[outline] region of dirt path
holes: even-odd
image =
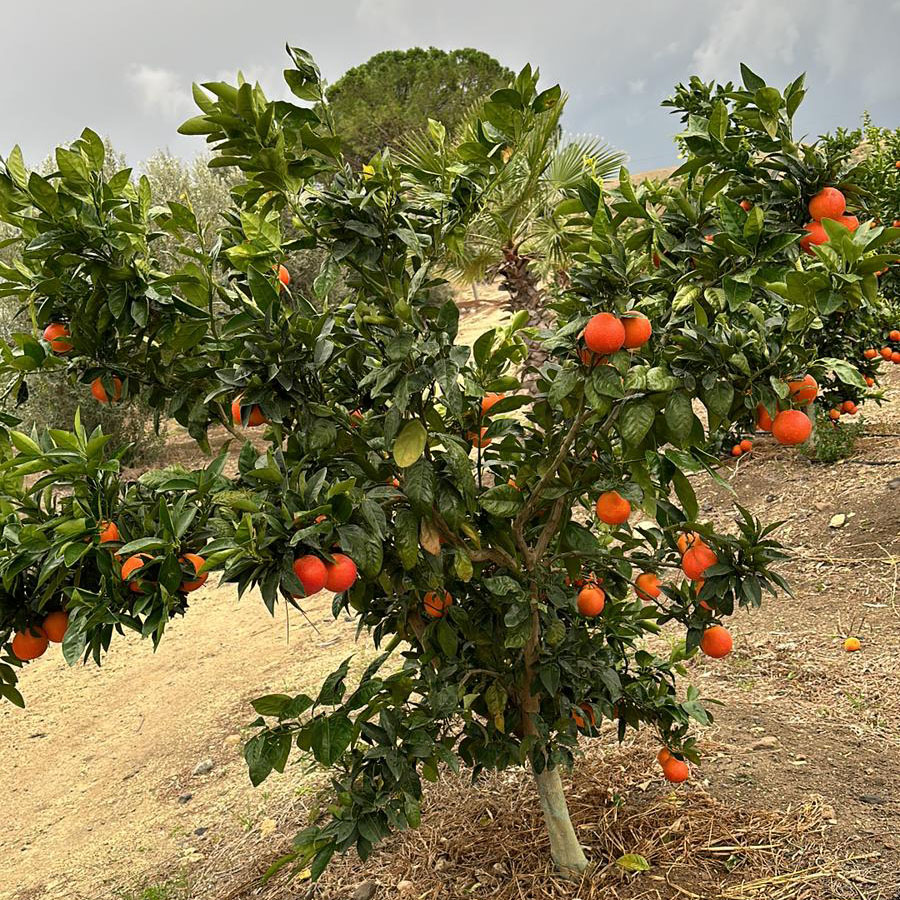
[[[7,799],[8,825],[0,831],[0,900],[131,900],[127,890],[212,867],[222,874],[217,888],[146,896],[161,900],[257,896],[234,886],[250,872],[258,873],[295,831],[299,795],[310,786],[296,771],[252,789],[240,753],[241,729],[252,717],[247,701],[266,692],[309,690],[344,657],[357,650],[360,666],[373,651],[353,642],[355,625],[330,617],[330,597],[319,597],[308,607],[316,632],[292,612],[290,640],[286,638],[284,608],[273,621],[255,596],[236,602],[230,589],[200,591],[187,619],[174,621],[158,652],[134,637],[117,641],[103,668],[67,668],[57,653],[38,661],[22,676],[29,709],[0,708],[0,794]],[[731,473],[737,499],[766,521],[784,520],[780,538],[796,553],[785,572],[797,592],[733,620],[736,650],[729,660],[693,662],[692,675],[705,694],[723,701],[714,726],[703,734],[705,761],[692,791],[708,792],[740,810],[782,809],[815,801],[826,805],[830,845],[858,859],[854,877],[802,897],[895,900],[900,894],[900,678],[897,674],[900,610],[897,588],[900,546],[900,377],[895,369],[888,376],[889,404],[865,410],[872,431],[889,437],[864,437],[853,460],[824,467],[764,440]],[[725,528],[733,526],[733,496],[707,483],[699,485],[704,515]],[[852,631],[863,640],[863,652],[848,655],[840,650],[840,637]],[[214,763],[210,774],[193,776],[194,766],[207,759]],[[843,528],[829,527],[836,513],[848,516]],[[490,311],[478,309],[479,325],[492,320]],[[666,789],[655,780],[642,790],[659,793]],[[647,754],[639,744],[627,752]],[[816,860],[797,859],[797,868]]]
[[[51,654],[31,665],[22,680],[29,707],[24,711],[0,707],[0,795],[14,802],[13,825],[0,831],[0,899],[94,900],[116,895],[117,888],[140,883],[165,864],[191,864],[204,858],[204,845],[221,834],[268,828],[269,804],[277,805],[297,787],[287,779],[272,780],[263,791],[254,791],[247,778],[238,731],[253,717],[247,701],[264,693],[312,689],[329,670],[354,650],[354,625],[330,615],[330,595],[315,598],[308,610],[318,634],[292,611],[290,639],[286,634],[284,607],[273,620],[257,597],[247,596],[238,604],[231,589],[199,591],[186,620],[176,620],[155,655],[150,642],[131,637],[117,641],[100,671],[92,666],[69,669],[58,654]],[[209,759],[215,765],[208,775],[191,776],[195,765]]]

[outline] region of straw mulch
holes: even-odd
[[[264,885],[259,878],[277,854],[248,836],[247,846],[226,848],[217,860],[210,860],[210,875],[217,872],[216,900],[292,900],[296,898],[348,900],[368,881],[372,898],[531,900],[567,898],[617,900],[838,900],[842,898],[887,899],[865,874],[866,856],[847,859],[826,844],[826,826],[817,803],[776,811],[735,808],[712,797],[700,785],[670,790],[662,780],[649,752],[629,747],[605,753],[590,750],[566,785],[570,811],[593,866],[580,883],[558,878],[549,861],[549,847],[532,781],[521,771],[490,775],[472,787],[465,778],[447,777],[428,791],[421,829],[400,834],[382,844],[365,864],[353,855],[335,861],[317,885],[280,873]],[[627,871],[616,862],[628,853],[645,857],[650,869],[639,873]]]

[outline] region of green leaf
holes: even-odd
[[[727,132],[729,118],[727,109],[725,103],[720,99],[714,103],[708,125],[708,132],[711,137],[720,143],[724,142],[725,136]]]
[[[626,854],[616,859],[616,865],[626,871],[633,872],[641,872],[650,870],[650,865],[646,858],[639,854]]]
[[[412,510],[400,510],[397,514],[394,521],[394,543],[402,565],[408,571],[415,567],[418,559],[419,549],[419,518]]]
[[[754,92],[766,86],[765,81],[753,72],[747,65],[742,62],[740,68],[743,84],[748,91]]]
[[[181,124],[177,130],[179,134],[191,136],[195,136],[218,133],[222,128],[205,115],[200,115],[191,118]]]
[[[428,459],[420,459],[407,470],[404,478],[403,491],[410,500],[413,506],[421,511],[432,507],[436,492],[436,478],[433,466]]]
[[[578,384],[580,380],[579,375],[574,368],[561,369],[551,383],[548,393],[548,399],[551,405],[558,407],[564,398],[570,394]]]
[[[333,716],[320,716],[311,722],[309,738],[311,750],[316,760],[323,765],[328,766],[334,765],[349,746],[353,732],[353,726],[349,718],[341,712]]]
[[[703,391],[701,395],[703,403],[707,408],[711,415],[721,418],[726,417],[730,411],[733,400],[734,392],[733,387],[728,383],[724,381],[717,381],[710,389]]]
[[[664,414],[667,426],[679,445],[684,445],[690,436],[694,422],[694,415],[690,396],[683,392],[676,392],[671,395],[667,403]]]
[[[521,508],[523,504],[522,492],[513,486],[506,484],[501,484],[490,489],[483,493],[479,498],[480,505],[490,514],[505,518],[513,518]]]
[[[833,370],[838,379],[845,383],[866,390],[866,385],[864,378],[855,366],[843,360],[832,358],[823,358],[820,362]]]
[[[407,468],[417,461],[423,453],[427,442],[427,431],[418,419],[410,421],[406,424],[394,442],[393,451],[393,457],[398,466],[402,468]]]
[[[625,442],[631,445],[638,445],[644,439],[652,426],[655,418],[655,409],[651,404],[644,402],[635,402],[627,405],[620,418],[618,425],[618,430]]]

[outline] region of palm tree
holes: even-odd
[[[472,283],[498,275],[502,278],[501,288],[509,294],[509,308],[528,311],[533,325],[548,325],[550,313],[541,284],[564,277],[568,266],[567,248],[578,231],[586,227],[572,216],[569,203],[588,167],[600,180],[612,176],[626,160],[625,154],[613,149],[601,140],[590,136],[565,140],[559,124],[566,97],[542,113],[536,125],[519,145],[509,148],[504,168],[488,193],[483,211],[472,220],[463,242],[446,262],[463,283]],[[401,154],[409,165],[426,168],[436,155],[435,133],[411,136]],[[475,119],[476,106],[459,133],[461,142],[471,139],[469,122]]]

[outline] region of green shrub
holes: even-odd
[[[804,448],[804,452],[813,462],[830,463],[853,456],[858,438],[865,432],[865,421],[861,416],[856,422],[835,422],[826,416],[817,415],[813,440]]]

